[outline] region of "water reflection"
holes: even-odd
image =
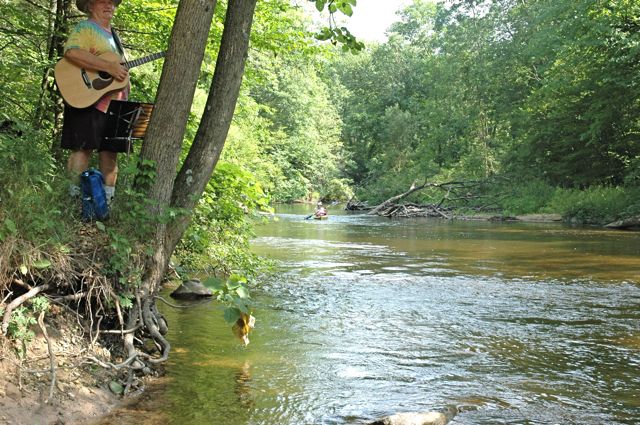
[[[240,369],[236,373],[235,377],[236,385],[234,392],[236,395],[238,403],[245,409],[249,409],[255,407],[255,401],[253,398],[253,392],[251,384],[250,365],[249,361],[245,361]]]
[[[144,409],[173,424],[363,424],[379,416],[401,411],[421,411],[454,406],[459,412],[453,424],[640,424],[640,286],[638,280],[640,242],[637,234],[563,228],[558,225],[542,225],[434,222],[417,220],[403,222],[333,214],[328,221],[303,221],[304,211],[291,211],[260,230],[253,249],[281,261],[282,268],[257,291],[256,327],[248,347],[242,348],[222,320],[222,310],[214,304],[199,305],[189,310],[162,309],[170,324],[170,339],[174,348],[165,381],[149,391],[149,401],[140,401],[127,420],[145,423]]]

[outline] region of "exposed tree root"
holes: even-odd
[[[2,335],[6,335],[9,325],[9,323],[12,311],[28,300],[34,297],[40,293],[49,289],[50,285],[46,284],[40,286],[34,287],[26,293],[16,298],[10,303],[6,306],[1,327]]]
[[[80,233],[85,239],[80,238],[76,251],[60,255],[49,255],[16,240],[0,247],[0,310],[3,310],[0,340],[4,342],[11,324],[16,316],[12,314],[23,305],[28,307],[35,297],[42,296],[50,300],[50,306],[60,312],[61,308],[74,315],[88,347],[82,354],[74,353],[79,357],[75,365],[92,364],[116,373],[124,383],[126,392],[130,391],[139,375],[148,375],[159,364],[167,360],[171,346],[164,336],[167,332],[167,323],[156,307],[156,298],[152,296],[144,297],[140,289],[131,286],[120,276],[107,277],[102,273],[109,254],[95,246],[108,246],[101,233],[86,226]],[[17,372],[50,373],[51,379],[47,401],[52,399],[58,381],[56,371],[62,368],[55,361],[63,354],[53,348],[45,323],[45,316],[41,313],[37,321],[48,346],[49,368],[45,370],[26,370],[20,365]],[[34,259],[46,259],[47,267],[30,266]],[[131,305],[123,308],[120,299],[133,297]],[[150,339],[154,342],[157,352],[148,344],[144,343]],[[137,269],[133,262],[142,260],[132,257],[132,271]],[[100,346],[108,348],[108,353],[103,350]]]
[[[37,322],[43,334],[46,341],[50,360],[50,364],[51,382],[49,391],[49,395],[45,402],[48,403],[53,397],[56,381],[56,361],[51,342],[48,335],[43,319],[44,319],[44,312],[41,312],[37,320]]]

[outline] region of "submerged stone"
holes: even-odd
[[[169,295],[173,298],[178,299],[185,299],[189,300],[211,297],[213,294],[211,290],[203,285],[200,280],[196,279],[192,279],[185,281],[174,291]]]
[[[370,423],[370,425],[446,425],[449,421],[448,415],[440,412],[429,412],[427,413],[400,413],[382,418]]]

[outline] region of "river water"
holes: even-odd
[[[277,271],[254,290],[256,325],[249,345],[243,348],[222,320],[222,307],[209,302],[184,310],[162,308],[169,321],[172,351],[166,374],[135,406],[117,412],[102,423],[249,425],[364,424],[380,416],[406,411],[457,410],[453,424],[640,424],[640,233],[565,227],[559,224],[468,222],[420,219],[392,220],[334,211],[327,221],[303,220],[309,211],[300,205],[280,208],[276,220],[260,227],[252,244],[255,252],[278,261]]]

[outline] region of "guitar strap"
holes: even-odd
[[[125,60],[126,62],[126,55],[124,49],[117,33],[113,27],[112,26],[111,31],[112,35],[116,45],[120,53]]]

